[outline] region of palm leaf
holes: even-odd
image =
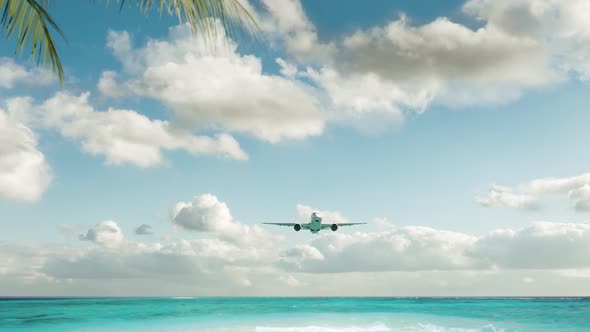
[[[221,22],[225,33],[233,37],[237,36],[237,32],[243,27],[248,32],[255,37],[260,30],[255,20],[245,7],[241,4],[239,0],[134,0],[118,0],[121,9],[127,4],[136,3],[145,15],[155,6],[160,14],[165,13],[177,16],[180,22],[187,22],[191,27],[194,33],[198,30],[206,33],[206,35],[213,36],[218,33],[215,22],[206,18],[216,18]]]
[[[0,8],[2,8],[2,15],[0,19],[0,27],[2,27],[8,40],[16,38],[16,51],[21,54],[29,48],[31,57],[36,60],[37,64],[41,63],[50,66],[53,72],[58,74],[61,83],[64,79],[62,66],[50,29],[50,27],[63,37],[63,33],[44,8],[47,2],[46,0],[37,1],[35,0],[0,0]]]
[[[49,0],[0,0],[0,6],[2,13],[0,20],[0,28],[4,29],[5,34],[9,40],[16,38],[16,52],[22,54],[25,50],[30,49],[31,57],[36,60],[37,64],[43,64],[51,67],[52,71],[58,75],[61,85],[64,81],[63,69],[51,31],[52,29],[65,39],[63,33],[45,9]],[[121,10],[126,3],[136,3],[145,15],[156,5],[159,12],[177,16],[180,21],[189,23],[194,33],[198,30],[202,31],[211,36],[218,33],[217,26],[214,21],[205,19],[212,17],[220,20],[225,31],[231,36],[235,36],[238,27],[243,27],[255,37],[259,29],[253,17],[238,0],[159,0],[155,1],[149,0],[118,0]]]

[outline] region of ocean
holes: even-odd
[[[46,332],[59,331],[170,331],[174,332],[207,331],[229,331],[292,332],[365,331],[369,332],[402,331],[447,332],[550,331],[572,332],[577,331],[590,331],[590,298],[50,298],[10,298],[0,300],[0,331],[13,331],[17,332],[42,331]]]

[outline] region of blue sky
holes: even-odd
[[[167,293],[206,295],[298,294],[315,272],[335,281],[327,296],[346,288],[347,272],[361,272],[354,280],[379,279],[373,289],[353,289],[353,294],[374,294],[418,272],[428,276],[412,285],[428,294],[475,295],[546,294],[548,284],[559,283],[558,294],[588,294],[590,181],[586,143],[590,139],[587,84],[590,54],[583,45],[590,39],[590,27],[577,15],[584,1],[561,4],[550,0],[493,1],[376,1],[361,7],[354,1],[254,1],[253,8],[267,42],[258,43],[246,38],[220,51],[192,37],[174,17],[140,14],[135,7],[120,11],[114,6],[54,3],[49,11],[65,32],[68,43],[57,41],[67,80],[62,87],[46,73],[4,47],[0,52],[0,108],[7,119],[4,130],[22,133],[23,126],[35,134],[38,144],[21,145],[5,138],[5,167],[0,169],[0,205],[6,261],[30,259],[40,263],[24,270],[16,265],[0,275],[0,294],[90,294],[98,288],[111,294],[163,295],[145,287],[130,288],[117,273],[149,283],[164,279]],[[117,271],[111,276],[94,278],[71,272],[98,257],[113,257],[134,262],[147,254],[190,257],[224,269],[212,271],[233,282],[231,288],[205,290],[137,271]],[[288,229],[257,226],[258,222],[306,222],[308,208],[318,209],[328,219],[370,222],[366,225],[317,236]],[[351,252],[361,254],[379,250],[379,260],[346,271],[341,260]],[[570,257],[567,263],[556,263],[551,255],[529,265],[514,263],[539,248],[550,248],[555,257]],[[190,139],[214,139],[221,133],[237,144],[229,147],[215,141],[207,148],[195,147]],[[124,121],[123,109],[145,119],[152,129]],[[17,96],[30,98],[20,114],[9,105]],[[186,221],[171,210],[181,202],[189,203]],[[509,278],[527,284],[515,291],[501,286]],[[152,227],[152,235],[136,235],[133,230],[144,223]],[[224,256],[233,252],[258,254],[233,261]],[[439,278],[473,283],[473,288],[453,286]],[[277,57],[287,62],[297,73],[282,73]],[[36,182],[37,168],[49,168],[51,175]],[[30,156],[37,158],[30,174],[24,171]],[[154,133],[158,120],[165,121],[162,135]],[[34,197],[23,192],[23,186],[39,189]],[[236,280],[226,274],[228,269],[241,270]],[[19,179],[23,184],[11,188],[7,179]],[[202,271],[194,267],[192,278],[202,278]],[[508,249],[507,257],[489,243]],[[388,256],[401,256],[402,263],[391,262]],[[99,260],[103,264],[115,271],[118,265]],[[270,290],[255,282],[260,275]],[[180,249],[187,244],[195,255]],[[34,288],[21,288],[33,279]],[[13,162],[11,152],[24,160]],[[25,247],[37,254],[22,254]],[[558,12],[562,20],[548,18]],[[107,133],[110,127],[124,130]],[[114,80],[105,80],[111,70]]]

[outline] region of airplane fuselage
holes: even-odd
[[[322,218],[318,216],[317,215],[316,213],[312,213],[310,220],[310,225],[309,229],[312,233],[316,233],[320,231],[322,227]]]

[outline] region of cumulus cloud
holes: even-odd
[[[128,163],[142,167],[156,166],[163,163],[162,150],[183,150],[195,155],[217,155],[240,160],[247,159],[247,156],[233,137],[227,134],[219,134],[215,137],[203,136],[196,136],[185,130],[174,128],[168,121],[160,120],[153,120],[135,111],[131,110],[109,108],[105,111],[97,111],[89,102],[90,93],[86,92],[78,96],[63,92],[59,92],[38,106],[33,107],[39,116],[41,126],[59,131],[64,137],[81,141],[83,151],[92,155],[105,155],[107,164],[119,165]]]
[[[583,80],[590,78],[590,66],[587,60],[590,55],[590,48],[587,44],[590,40],[590,27],[588,23],[588,13],[590,5],[587,1],[581,0],[560,1],[556,0],[470,0],[464,6],[464,12],[486,22],[490,26],[500,29],[512,35],[521,37],[530,38],[540,41],[546,45],[546,52],[551,54],[558,67],[564,70],[574,72]]]
[[[590,211],[590,184],[585,184],[577,188],[573,189],[568,192],[568,196],[574,203],[575,209],[579,211]]]
[[[110,220],[99,223],[80,236],[80,240],[93,242],[98,245],[82,249],[62,248],[62,252],[45,254],[41,252],[36,254],[42,256],[42,262],[35,267],[34,274],[55,280],[79,281],[88,280],[98,284],[102,280],[139,280],[156,281],[162,288],[177,289],[192,285],[191,292],[208,292],[212,295],[227,291],[230,286],[234,292],[239,290],[243,293],[255,284],[260,288],[264,284],[278,287],[288,284],[295,288],[299,281],[293,277],[287,277],[274,268],[269,268],[276,254],[273,246],[276,238],[269,234],[262,234],[257,228],[224,218],[232,218],[226,205],[211,195],[201,195],[200,199],[195,198],[195,209],[189,213],[186,208],[187,203],[180,211],[179,221],[191,223],[193,229],[206,232],[214,237],[189,240],[181,239],[169,239],[163,243],[152,243],[148,244],[127,240],[118,224]],[[184,219],[189,215],[195,219],[199,213],[203,215],[199,221],[188,221]],[[216,218],[221,218],[221,227],[215,227]],[[235,232],[241,232],[239,240]],[[3,277],[0,269],[0,283]],[[137,230],[147,228],[142,225]],[[128,290],[121,290],[125,294]]]
[[[51,170],[42,152],[38,150],[37,136],[28,127],[12,118],[11,114],[0,109],[0,197],[30,202],[38,201],[52,180]]]
[[[268,33],[275,34],[279,34],[287,51],[301,61],[307,61],[323,63],[329,61],[336,49],[334,43],[323,43],[319,40],[316,29],[312,22],[307,18],[300,0],[263,0],[262,3],[265,8],[271,15],[263,17],[264,21],[263,27]]]
[[[287,275],[285,276],[281,275],[279,278],[279,280],[286,284],[287,286],[292,287],[298,287],[305,286],[309,285],[307,283],[303,283],[299,280],[291,275]]]
[[[301,270],[305,268],[303,265],[305,264],[309,264],[310,261],[323,261],[325,258],[323,254],[315,247],[308,244],[301,245],[297,245],[293,248],[284,251],[281,255],[281,260],[279,266],[285,267],[288,270]]]
[[[117,95],[124,91],[128,94],[150,97],[163,103],[172,109],[176,120],[175,125],[193,129],[218,129],[249,134],[263,140],[274,143],[287,139],[299,139],[319,135],[323,132],[325,117],[316,98],[309,87],[297,80],[283,76],[264,74],[260,58],[249,55],[240,55],[235,44],[221,35],[215,40],[201,35],[193,36],[186,25],[170,28],[169,37],[165,40],[152,40],[140,48],[132,48],[129,33],[110,31],[107,43],[126,70],[126,77],[119,84],[113,72],[104,72],[98,87],[106,95]]]
[[[280,35],[286,51],[301,64],[312,65],[307,70],[307,74],[328,96],[332,106],[340,111],[359,112],[366,116],[376,112],[386,112],[394,114],[401,120],[403,109],[409,109],[420,112],[434,102],[457,106],[511,101],[519,97],[525,88],[534,88],[560,81],[563,77],[562,71],[554,66],[554,55],[543,39],[532,36],[512,33],[485,19],[482,27],[474,29],[442,17],[421,25],[413,25],[410,19],[404,15],[381,26],[375,26],[329,41],[320,41],[314,25],[306,15],[300,1],[296,0],[262,1],[269,15],[267,28]],[[481,17],[469,6],[464,7],[465,14],[476,17]]]
[[[519,229],[500,229],[480,236],[416,226],[391,227],[377,232],[333,233],[321,234],[308,242],[292,246],[284,240],[265,247],[264,242],[247,242],[226,238],[218,231],[208,231],[217,238],[170,239],[166,242],[148,244],[126,240],[119,226],[114,221],[106,221],[98,224],[81,237],[98,245],[85,247],[12,245],[0,241],[0,284],[11,284],[31,290],[46,284],[44,292],[57,287],[64,292],[81,292],[98,287],[114,294],[170,295],[178,293],[201,295],[236,295],[307,294],[342,295],[342,289],[349,291],[348,295],[385,294],[403,284],[407,294],[428,294],[468,295],[510,294],[522,290],[522,283],[531,284],[531,294],[545,294],[551,284],[571,285],[571,292],[587,289],[587,271],[590,267],[590,224],[538,222]],[[321,289],[305,287],[317,281],[317,273],[321,273],[324,285]],[[484,280],[488,281],[484,294],[479,292]],[[505,285],[521,285],[513,289]]]
[[[219,229],[231,228],[237,225],[233,223],[233,218],[226,204],[218,200],[216,196],[209,194],[204,194],[194,197],[192,202],[180,202],[175,205],[171,212],[171,220],[177,225],[183,228],[198,231],[207,232]]]
[[[55,81],[52,74],[47,70],[38,68],[30,69],[16,63],[12,58],[0,57],[0,88],[10,89],[15,85],[20,83],[30,85],[46,85]]]
[[[555,81],[559,75],[550,67],[550,58],[539,43],[533,39],[511,35],[493,26],[487,26],[474,30],[444,18],[439,18],[434,21],[421,26],[412,26],[406,17],[402,17],[382,27],[376,27],[366,31],[358,31],[343,40],[341,51],[334,63],[334,68],[343,79],[352,81],[367,80],[373,76],[374,85],[381,90],[392,90],[396,93],[374,95],[367,93],[360,95],[369,100],[385,102],[389,108],[404,107],[421,111],[433,100],[457,105],[474,104],[481,102],[509,101],[517,97],[521,89],[527,87],[538,87]],[[334,96],[333,89],[328,86],[326,90]],[[389,96],[386,100],[379,96]]]
[[[527,227],[517,230],[508,229],[495,231],[480,238],[468,251],[470,256],[486,262],[490,265],[508,268],[543,269],[560,269],[590,266],[590,223],[577,224],[573,223],[561,223],[537,222]]]
[[[297,66],[287,62],[280,58],[276,58],[276,63],[281,67],[280,71],[284,76],[291,77],[295,76],[298,72],[298,70]]]
[[[476,203],[486,207],[493,206],[504,206],[514,208],[535,208],[536,200],[534,196],[527,194],[518,194],[513,192],[512,188],[495,185],[489,190],[488,196],[477,196],[473,199]]]
[[[287,252],[281,262],[282,266],[294,268],[299,271],[321,273],[375,271],[400,271],[471,269],[480,268],[477,262],[466,254],[466,250],[477,241],[476,237],[458,233],[438,230],[426,227],[408,226],[379,232],[365,233],[357,232],[352,234],[336,233],[322,236],[311,241],[307,247],[301,247]]]
[[[142,224],[135,229],[135,234],[138,235],[152,235],[153,233],[152,228],[151,226],[146,224]]]
[[[547,56],[540,51],[538,43],[533,40],[510,35],[492,26],[487,26],[473,30],[444,18],[439,18],[422,26],[412,27],[405,16],[389,23],[384,27],[374,28],[368,31],[358,31],[343,40],[344,52],[338,66],[345,72],[360,73],[374,72],[383,78],[395,81],[422,81],[438,80],[447,81],[460,80],[517,82],[528,85],[542,84],[553,77],[549,69]],[[539,72],[538,68],[545,69]]]
[[[528,185],[524,186],[530,189],[527,189],[535,194],[545,194],[560,193],[567,192],[573,189],[581,188],[585,185],[590,183],[590,173],[586,173],[575,176],[569,177],[550,177],[532,180]]]
[[[252,266],[251,257],[245,257],[251,253],[237,248],[229,252],[222,247],[228,244],[218,241],[192,240],[180,240],[168,243],[157,243],[148,245],[140,243],[129,242],[126,246],[119,247],[116,251],[110,251],[103,248],[89,248],[75,255],[68,254],[50,255],[39,269],[39,273],[58,280],[74,280],[78,281],[91,280],[94,285],[103,280],[114,282],[118,280],[148,281],[159,289],[176,290],[185,288],[183,295],[201,293],[214,295],[228,290],[245,292],[256,278],[267,281],[277,277],[276,271],[271,271],[265,276],[257,272],[257,266]],[[143,287],[143,292],[166,294],[166,292]],[[128,294],[129,288],[118,290],[118,294]],[[226,258],[219,254],[209,255],[221,249]],[[258,259],[255,264],[261,264],[262,260]],[[234,253],[233,259],[227,259]]]
[[[534,39],[511,35],[492,26],[487,26],[474,30],[444,18],[439,18],[434,21],[421,26],[412,26],[408,19],[403,17],[382,27],[378,27],[365,31],[359,31],[344,39],[343,50],[335,63],[336,70],[342,73],[341,76],[353,79],[375,75],[382,86],[394,86],[398,95],[390,95],[389,102],[390,108],[401,107],[422,111],[433,102],[437,102],[455,106],[460,106],[487,103],[509,102],[519,97],[523,89],[543,86],[559,80],[560,76],[551,66],[551,59],[541,44]]]
[[[512,188],[503,186],[493,186],[490,190],[488,196],[475,196],[474,201],[483,206],[501,206],[515,208],[529,208],[537,206],[536,201],[545,196],[552,195],[566,195],[570,200],[577,211],[586,211],[590,210],[590,173],[585,173],[580,175],[569,177],[552,177],[536,179],[519,186],[519,191],[515,192]]]
[[[79,235],[80,240],[93,242],[98,245],[102,246],[106,248],[117,248],[125,244],[126,240],[124,235],[121,229],[116,222],[110,220],[104,221],[97,224],[92,228],[88,230],[86,234]]]
[[[358,232],[350,234],[338,233],[323,235],[305,244],[284,251],[278,264],[287,270],[311,273],[402,271],[463,270],[524,269],[568,269],[590,267],[590,224],[537,222],[520,229],[502,229],[480,236],[416,226],[395,227],[377,232]]]
[[[406,89],[399,84],[385,80],[374,73],[356,74],[346,75],[327,66],[319,70],[308,68],[306,74],[328,94],[331,104],[336,109],[333,120],[345,122],[356,116],[353,120],[357,121],[363,115],[383,113],[390,114],[393,118],[395,124],[400,124],[403,118],[402,108],[407,107],[422,111],[429,104],[433,97],[431,89],[436,87],[422,86],[415,89]]]
[[[307,16],[300,0],[263,1],[264,14],[253,10],[263,29],[277,39],[289,57],[276,59],[281,76],[264,73],[261,58],[238,53],[235,43],[221,34],[206,43],[200,34],[195,39],[185,25],[172,28],[167,39],[153,39],[138,47],[133,46],[131,36],[126,32],[110,31],[107,44],[124,69],[121,73],[109,70],[103,72],[98,87],[103,94],[114,97],[143,96],[158,100],[171,109],[174,115],[174,125],[193,130],[208,129],[244,133],[272,143],[293,139],[301,139],[322,134],[327,123],[336,122],[370,133],[401,124],[406,111],[423,112],[434,102],[458,107],[510,102],[520,97],[523,92],[564,81],[572,71],[585,80],[589,72],[585,59],[590,58],[589,37],[583,14],[586,4],[581,0],[562,2],[554,0],[528,0],[506,1],[470,0],[463,6],[463,13],[481,22],[476,29],[441,17],[422,24],[414,24],[405,14],[382,25],[358,30],[331,40],[320,40],[314,24]]]
[[[424,111],[431,103],[441,103],[452,106],[483,105],[509,102],[519,98],[524,91],[562,82],[572,73],[585,81],[590,75],[590,67],[587,60],[590,56],[590,34],[587,22],[588,3],[583,0],[564,1],[552,0],[470,0],[462,8],[463,14],[480,21],[479,27],[474,28],[440,17],[423,24],[414,24],[405,14],[382,25],[358,30],[350,34],[325,41],[319,39],[314,25],[306,15],[300,1],[294,0],[262,1],[269,16],[264,21],[267,30],[278,33],[288,54],[301,65],[309,65],[308,75],[327,95],[333,107],[339,110],[359,112],[366,118],[376,112],[390,112],[401,118],[404,110]]]
[[[222,239],[232,242],[257,244],[263,246],[266,244],[270,244],[278,238],[257,225],[243,224],[235,220],[231,214],[227,205],[215,196],[210,194],[202,194],[195,196],[191,202],[178,202],[172,209],[170,215],[171,222],[175,225],[184,229],[199,232],[207,232],[215,235]]]

